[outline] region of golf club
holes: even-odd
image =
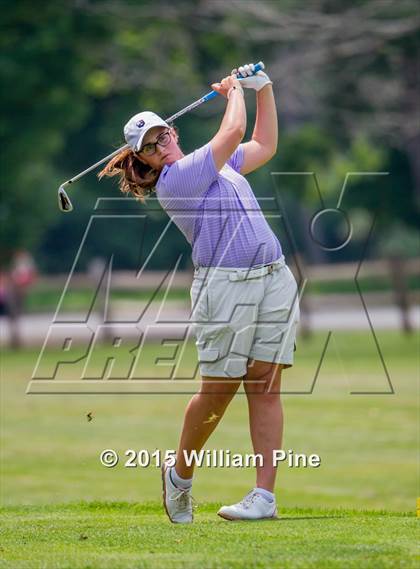
[[[129,144],[126,144],[100,160],[85,170],[60,185],[58,192],[58,204],[61,211],[65,212],[69,212],[73,210],[73,206],[64,188],[69,185],[72,184],[88,173],[95,169],[102,164],[115,156],[123,150],[129,148]],[[207,94],[165,120],[169,123],[172,122],[181,116],[197,107],[203,103],[215,98],[218,94],[216,91],[212,90]],[[257,71],[265,69],[264,63],[261,61],[254,66],[254,75]],[[241,81],[241,76],[237,78]]]

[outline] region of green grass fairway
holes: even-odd
[[[173,525],[166,520],[159,503],[132,504],[103,502],[55,506],[7,508],[4,515],[5,526],[2,532],[0,567],[38,569],[49,567],[64,569],[149,568],[215,569],[290,568],[320,569],[325,568],[417,568],[414,549],[416,519],[413,514],[405,514],[332,509],[282,509],[280,520],[257,522],[226,522],[215,515],[219,504],[201,504],[194,525]]]
[[[279,468],[276,491],[281,521],[231,524],[215,515],[219,504],[239,501],[255,484],[253,468],[196,468],[193,494],[199,505],[193,527],[170,525],[160,504],[161,483],[159,470],[154,463],[148,467],[124,468],[125,449],[166,450],[176,447],[189,394],[160,394],[26,395],[26,391],[40,350],[5,352],[2,358],[1,391],[1,500],[3,512],[0,547],[0,568],[63,568],[235,568],[414,567],[413,548],[417,489],[418,337],[407,338],[396,332],[378,331],[377,335],[394,391],[392,395],[371,335],[363,332],[333,333],[312,394],[311,389],[327,334],[318,333],[308,340],[299,339],[295,366],[284,372],[282,389],[285,414],[284,448],[307,454],[318,453],[322,461],[320,468]],[[249,435],[246,397],[240,392],[233,400],[219,426],[207,444],[207,449],[224,449],[243,454],[252,452]],[[157,346],[149,345],[141,365],[146,378],[162,375],[164,368],[153,365]],[[115,468],[104,468],[98,459],[101,450],[115,449],[122,459]],[[193,343],[186,350],[186,367],[197,360]],[[66,366],[63,377],[79,377],[80,368]],[[101,347],[95,360],[99,366],[108,353]],[[47,353],[48,363],[57,362],[59,350]],[[196,392],[198,382],[187,385],[190,392]],[[168,357],[175,348],[166,346]],[[173,391],[176,381],[167,389]]]

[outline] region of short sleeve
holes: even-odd
[[[236,172],[240,173],[240,170],[243,164],[244,156],[244,151],[243,144],[240,144],[236,149],[227,162],[227,164],[231,166]]]
[[[178,198],[193,198],[202,197],[210,186],[217,178],[219,173],[215,165],[211,147],[209,142],[193,152],[176,161],[168,168],[163,170],[159,179],[157,190],[163,195]]]

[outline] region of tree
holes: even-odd
[[[21,0],[4,12],[2,20],[0,70],[5,88],[1,90],[0,101],[3,111],[0,124],[2,154],[0,163],[2,204],[1,209],[1,243],[0,264],[8,264],[13,250],[21,247],[34,248],[42,237],[46,227],[57,213],[56,206],[56,190],[59,178],[59,170],[54,161],[63,149],[68,133],[82,125],[89,112],[90,103],[86,85],[86,79],[95,59],[95,51],[100,49],[101,35],[105,27],[100,18],[94,18],[84,12],[76,3],[70,8],[64,3],[45,3],[37,9],[29,0]]]

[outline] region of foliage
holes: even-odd
[[[370,209],[380,193],[384,220],[394,217],[401,224],[416,226],[420,182],[415,150],[419,139],[417,98],[418,86],[415,63],[419,46],[419,23],[415,4],[412,0],[390,3],[372,0],[334,4],[320,0],[308,4],[293,0],[285,2],[194,2],[190,0],[177,3],[122,0],[118,2],[41,2],[37,10],[29,0],[22,0],[10,5],[2,20],[0,71],[6,87],[0,95],[3,112],[0,125],[2,139],[1,174],[1,262],[5,264],[15,248],[26,247],[35,252],[42,269],[61,272],[69,269],[98,196],[119,195],[112,181],[98,183],[93,173],[70,189],[75,201],[75,213],[65,216],[56,209],[56,188],[61,183],[122,144],[122,126],[130,115],[142,109],[151,109],[167,117],[209,90],[209,85],[242,62],[264,59],[275,86],[281,131],[278,157],[250,178],[256,195],[270,195],[269,171],[277,167],[289,171],[317,170],[327,193],[338,186],[346,168],[358,171],[373,165],[391,173],[385,184],[359,183],[352,190],[355,206]],[[188,152],[209,140],[218,129],[224,106],[219,99],[184,116],[178,123],[183,149]],[[89,244],[91,256],[104,252],[111,237],[121,250],[121,263],[138,263],[138,251],[130,247],[132,237],[118,234],[99,236]],[[183,254],[183,267],[189,264],[190,248],[179,231],[163,255],[152,260],[152,268],[162,268]],[[294,210],[313,207],[309,188],[295,181],[285,190]],[[161,232],[167,224],[166,214],[155,212],[153,218],[157,232]],[[248,97],[250,136],[255,112],[254,102]],[[144,247],[149,251],[153,243],[150,233],[145,235]],[[148,206],[137,206],[140,213]]]
[[[0,167],[2,200],[1,211],[1,261],[7,263],[13,250],[22,247],[34,248],[56,215],[56,197],[54,191],[61,173],[54,161],[60,153],[69,153],[65,146],[68,133],[81,128],[88,118],[91,102],[84,87],[85,78],[94,65],[95,51],[99,50],[104,27],[100,18],[94,19],[85,14],[76,2],[69,10],[64,2],[45,3],[37,9],[27,0],[21,0],[4,11],[2,20],[0,69],[3,82],[8,87],[1,90],[0,101],[3,112],[0,124],[2,150]]]

